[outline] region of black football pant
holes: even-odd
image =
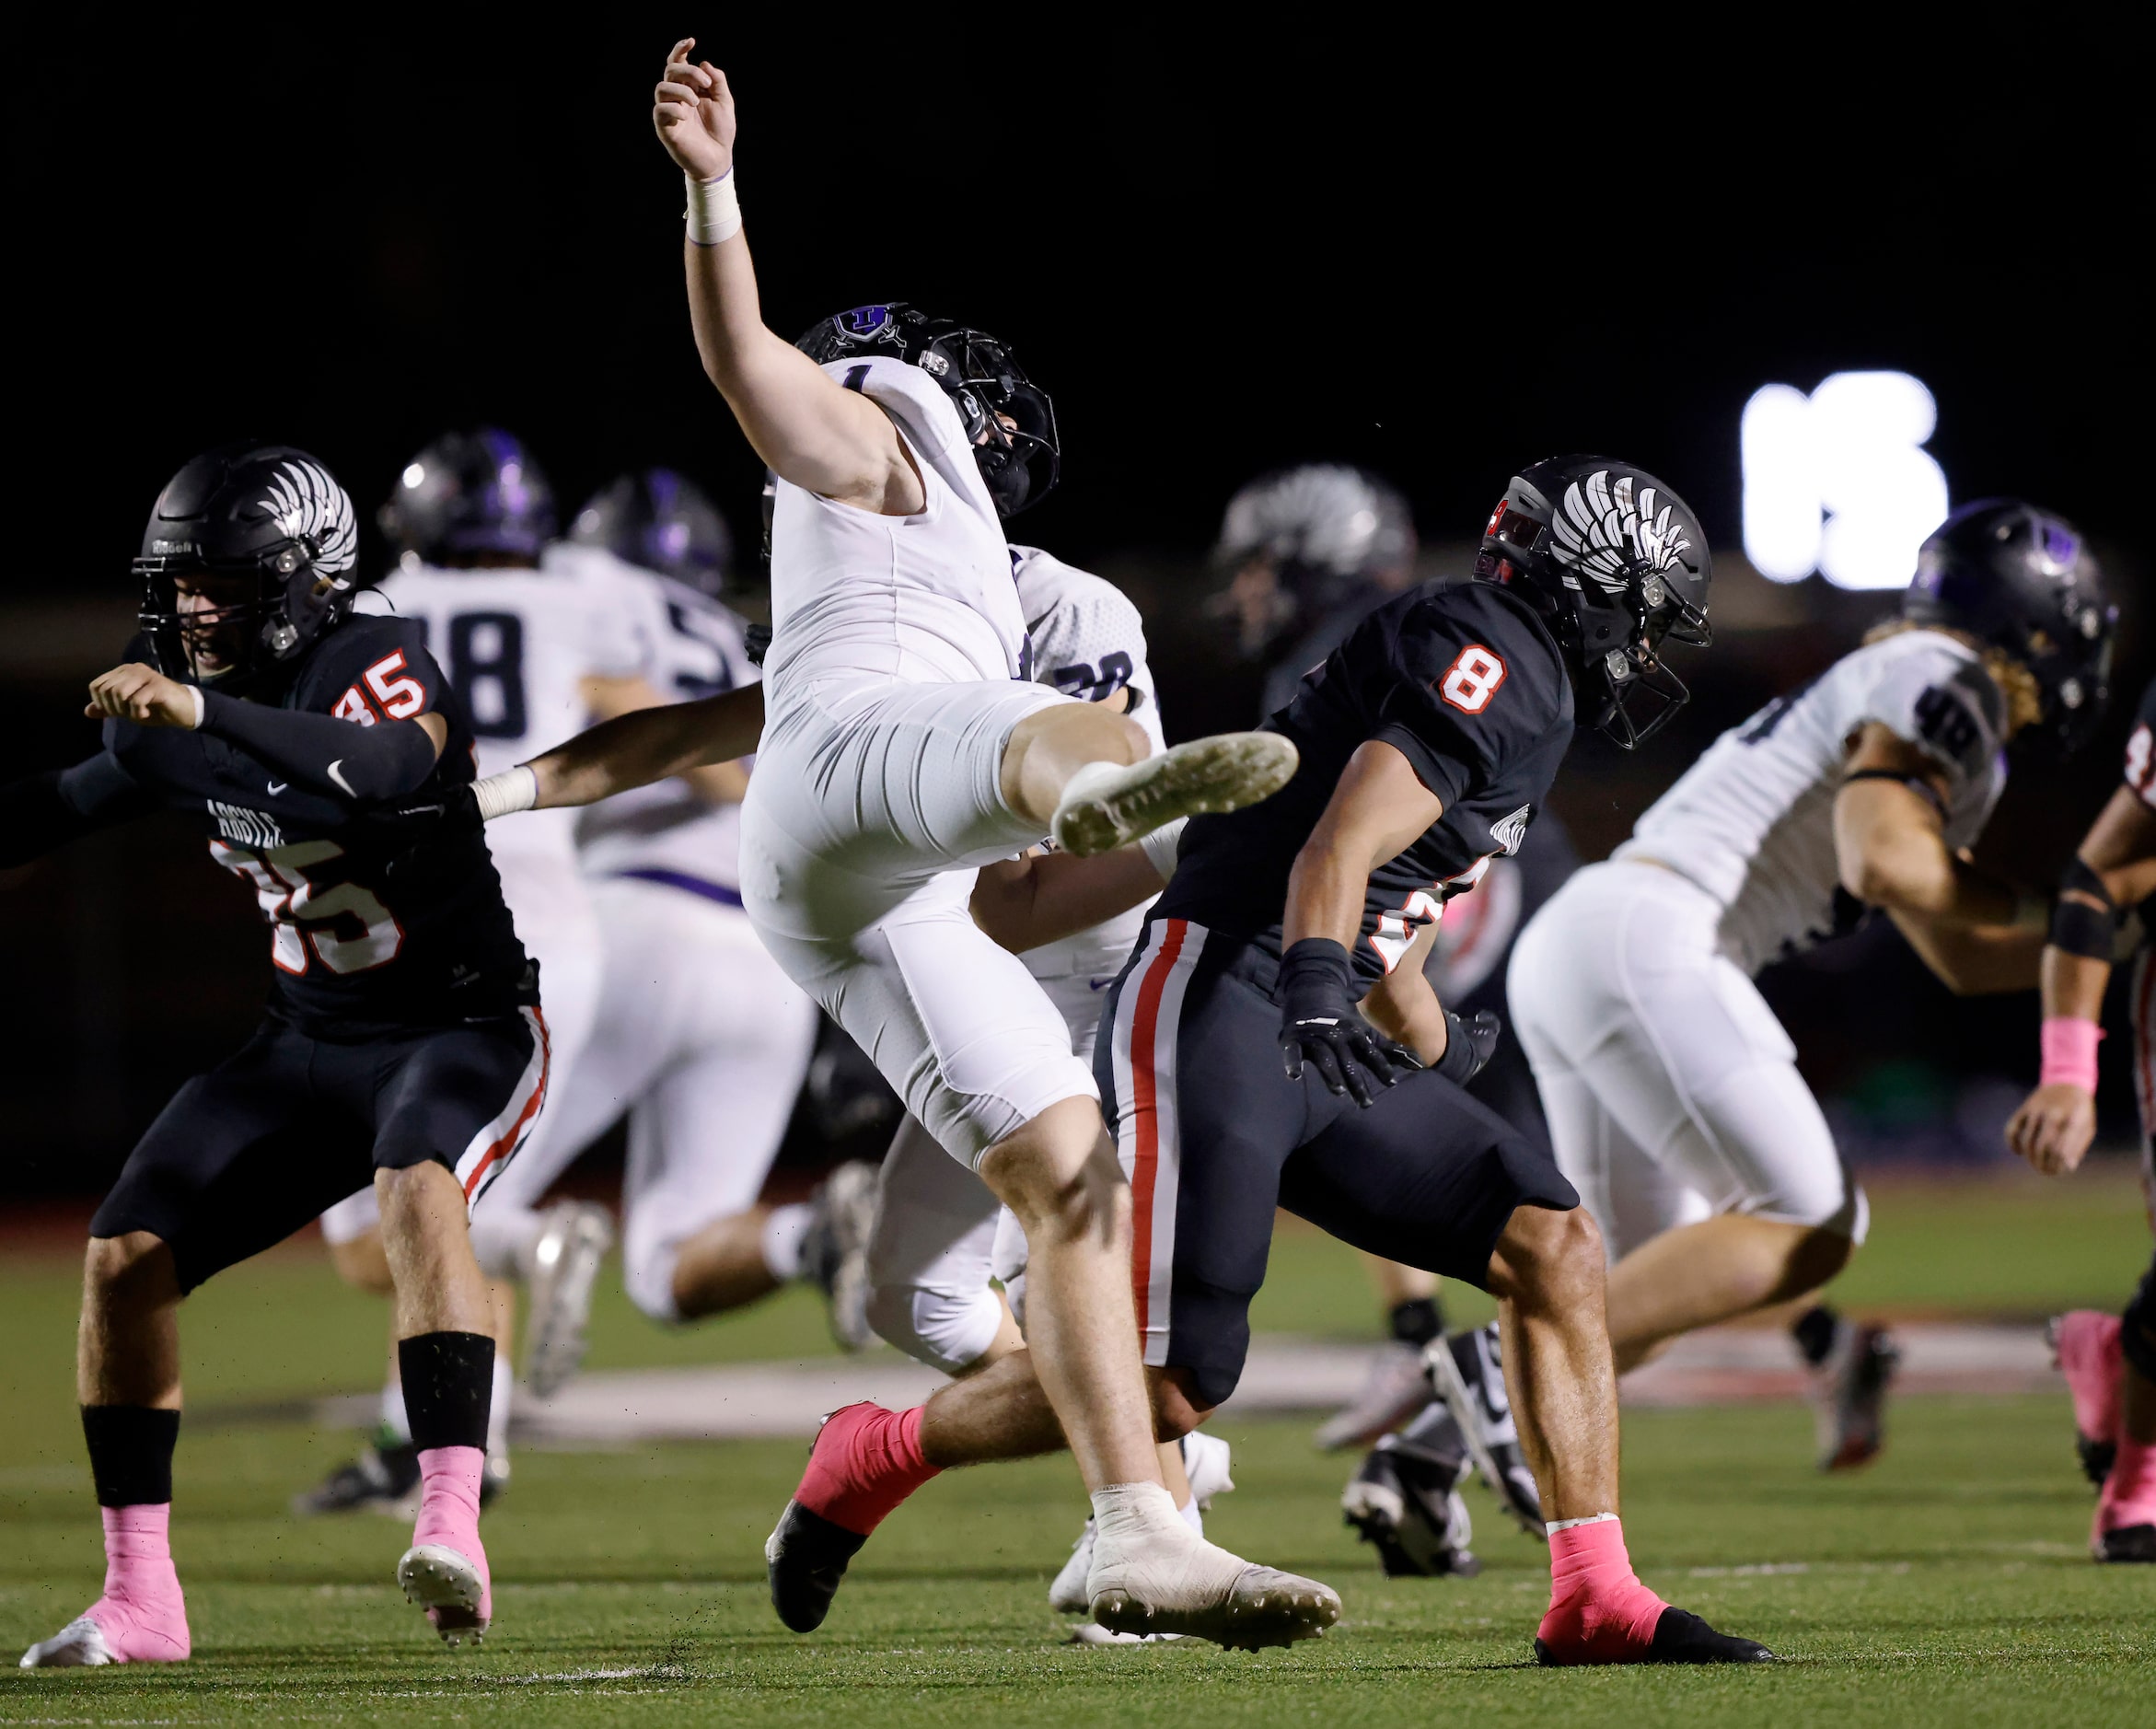
[[[1154,919],[1109,994],[1095,1060],[1106,1113],[1134,1195],[1133,1282],[1147,1364],[1188,1371],[1199,1403],[1218,1406],[1235,1389],[1248,1349],[1248,1305],[1263,1281],[1277,1207],[1367,1252],[1486,1288],[1493,1249],[1514,1209],[1526,1204],[1570,1211],[1580,1200],[1549,1155],[1453,1083],[1427,1071],[1402,1079],[1366,1108],[1329,1093],[1309,1066],[1299,1083],[1286,1079],[1278,1039],[1280,1011],[1272,996],[1278,961],[1248,942],[1181,919]]]
[[[226,1062],[184,1085],[142,1138],[90,1224],[93,1238],[151,1231],[171,1247],[182,1292],[288,1236],[331,1205],[370,1184],[377,1168],[400,1169],[433,1160],[451,1170],[473,1202],[500,1173],[535,1124],[545,1096],[548,1068],[545,1026],[537,1009],[516,1015],[357,1042],[314,1039],[277,1018],[266,1019],[248,1044]]]

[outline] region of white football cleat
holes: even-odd
[[[1091,1595],[1088,1586],[1095,1538],[1095,1523],[1089,1517],[1072,1549],[1072,1553],[1051,1583],[1048,1600],[1054,1609],[1066,1614],[1085,1613],[1091,1607]]]
[[[90,1666],[105,1666],[117,1661],[100,1626],[87,1614],[70,1622],[52,1637],[31,1645],[18,1662],[21,1668]]]
[[[1235,1487],[1231,1475],[1232,1452],[1230,1443],[1198,1429],[1183,1436],[1178,1444],[1192,1496],[1200,1511],[1209,1511],[1215,1497],[1232,1491]]]
[[[527,1271],[530,1310],[527,1380],[533,1396],[546,1399],[573,1378],[583,1362],[594,1285],[599,1267],[613,1240],[612,1219],[605,1208],[590,1202],[562,1201],[548,1209]]]
[[[1294,744],[1278,733],[1245,732],[1212,736],[1180,745],[1132,765],[1090,762],[1069,778],[1051,820],[1051,833],[1059,848],[1078,857],[1092,856],[1130,844],[1177,818],[1235,810],[1264,799],[1289,783],[1300,761]]]
[[[1155,1485],[1132,1485],[1135,1514],[1113,1530],[1096,1526],[1089,1588],[1093,1619],[1113,1632],[1190,1634],[1230,1648],[1258,1649],[1319,1636],[1340,1614],[1340,1600],[1329,1587],[1312,1580],[1246,1561],[1198,1536],[1184,1524],[1165,1491]]]
[[[443,1544],[427,1544],[411,1547],[400,1561],[396,1576],[408,1599],[428,1610],[428,1618],[446,1643],[455,1648],[468,1636],[475,1645],[482,1641],[490,1624],[490,1595],[487,1578],[481,1566],[461,1551]]]

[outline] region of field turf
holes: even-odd
[[[338,1291],[312,1252],[295,1248],[223,1278],[188,1305],[191,1411],[179,1456],[174,1543],[188,1587],[198,1659],[182,1668],[0,1674],[0,1723],[261,1722],[1043,1724],[1492,1723],[2147,1724],[2156,1717],[2156,1569],[2098,1569],[2084,1558],[2091,1496],[2073,1468],[2064,1398],[1901,1400],[1887,1456],[1867,1473],[1827,1480],[1811,1469],[1809,1417],[1792,1405],[1627,1414],[1627,1529],[1642,1574],[1672,1599],[1773,1644],[1789,1661],[1761,1670],[1540,1672],[1528,1646],[1547,1586],[1541,1551],[1470,1491],[1486,1571],[1477,1581],[1385,1581],[1339,1521],[1336,1496],[1352,1460],[1313,1454],[1302,1421],[1229,1421],[1238,1490],[1218,1503],[1210,1527],[1225,1543],[1335,1583],[1347,1604],[1344,1624],[1316,1646],[1252,1655],[1201,1648],[1071,1649],[1043,1594],[1084,1510],[1067,1464],[1054,1459],[944,1477],[892,1518],[860,1558],[824,1631],[802,1640],[781,1630],[764,1601],[759,1545],[799,1470],[798,1443],[641,1445],[608,1454],[520,1453],[513,1493],[488,1520],[499,1630],[479,1652],[444,1651],[388,1581],[404,1533],[373,1515],[297,1525],[284,1500],[349,1452],[350,1437],[288,1420],[291,1400],[365,1386],[381,1351],[378,1311]],[[2077,1186],[1881,1189],[1872,1247],[1844,1285],[1850,1303],[1902,1312],[2018,1314],[2121,1300],[2148,1249],[2129,1184],[2103,1178]],[[100,1561],[67,1376],[75,1273],[58,1255],[12,1251],[1,1262],[0,1641],[12,1650],[52,1631],[96,1595]],[[603,1365],[794,1354],[820,1348],[813,1305],[789,1299],[732,1324],[666,1336],[609,1297],[597,1321],[595,1361]],[[1275,1329],[1362,1334],[1370,1311],[1353,1260],[1318,1238],[1287,1236],[1258,1320]]]

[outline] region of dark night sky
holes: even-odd
[[[2079,517],[2101,539],[2139,536],[2148,296],[2127,259],[2150,230],[2134,101],[2106,99],[2100,68],[2126,58],[2101,11],[1976,6],[1946,39],[1808,15],[1785,41],[1708,45],[1647,13],[1531,14],[1396,30],[1128,26],[1092,11],[1049,35],[1011,7],[970,26],[873,8],[800,8],[796,28],[727,38],[717,8],[703,50],[730,67],[742,108],[743,202],[776,329],[870,298],[906,297],[1003,333],[1058,401],[1066,439],[1065,486],[1023,531],[1082,560],[1132,546],[1201,547],[1228,490],[1259,464],[1324,455],[1371,461],[1406,486],[1432,540],[1472,534],[1510,470],[1553,448],[1607,448],[1659,471],[1693,499],[1719,542],[1736,535],[1736,414],[1756,385],[1874,365],[1916,371],[1940,397],[1939,455],[1957,497],[2012,488]],[[650,133],[647,95],[680,12],[613,8],[603,22],[507,35],[266,24],[201,26],[168,40],[42,41],[18,55],[12,87],[17,474],[31,494],[1,581],[18,596],[63,583],[119,596],[146,508],[168,472],[207,442],[253,433],[314,447],[369,512],[408,455],[446,423],[490,417],[521,431],[571,495],[630,463],[667,459],[705,479],[737,519],[752,512],[757,469],[696,368],[678,285],[679,183]]]

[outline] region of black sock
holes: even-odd
[[[180,1420],[180,1411],[130,1405],[82,1406],[81,1414],[99,1504],[109,1507],[169,1503],[172,1499],[172,1462]]]
[[[1425,1346],[1443,1332],[1442,1311],[1436,1297],[1407,1300],[1394,1305],[1388,1314],[1392,1336],[1397,1341],[1418,1347]]]
[[[1791,1324],[1790,1330],[1808,1364],[1815,1368],[1823,1364],[1831,1350],[1839,1317],[1836,1310],[1826,1305],[1814,1305]]]
[[[436,1331],[401,1340],[398,1347],[400,1375],[412,1445],[418,1452],[446,1446],[486,1447],[496,1343],[486,1335],[459,1331]]]

